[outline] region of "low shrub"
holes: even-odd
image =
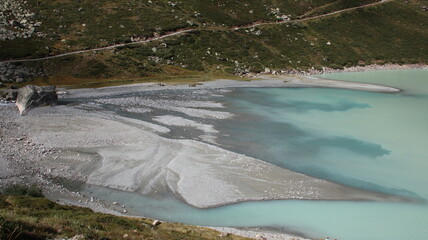
[[[1,190],[0,189],[0,194],[4,195],[21,196],[41,197],[44,197],[43,193],[41,189],[35,185],[30,186],[18,185],[13,185]]]

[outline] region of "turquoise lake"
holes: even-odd
[[[426,239],[428,235],[428,130],[428,70],[394,70],[367,72],[326,74],[320,77],[331,79],[372,83],[400,88],[401,92],[393,94],[322,88],[253,88],[235,89],[220,99],[225,105],[227,110],[235,114],[236,118],[215,123],[215,127],[225,136],[219,136],[218,143],[222,147],[309,175],[368,190],[404,196],[418,201],[411,203],[300,201],[281,201],[249,202],[203,210],[194,208],[172,198],[151,199],[134,194],[94,187],[86,189],[99,198],[107,198],[126,204],[133,213],[159,219],[201,225],[241,227],[268,227],[296,233],[315,238],[329,237],[344,240],[379,240]]]

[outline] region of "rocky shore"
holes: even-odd
[[[375,64],[371,64],[373,65],[355,66],[351,67],[347,67],[343,69],[324,68],[321,70],[310,70],[304,73],[301,74],[304,75],[318,75],[330,73],[347,72],[358,72],[369,71],[390,70],[415,69],[427,69],[428,65],[424,64],[402,64],[404,65],[398,64],[381,64],[383,65]]]
[[[303,237],[299,237],[288,234],[281,233],[277,231],[274,231],[261,228],[234,228],[218,227],[214,227],[213,229],[226,234],[231,234],[246,237],[253,238],[259,240],[310,240],[308,239]],[[295,234],[298,235],[300,234]]]
[[[359,65],[350,67],[346,67],[342,69],[332,68],[326,67],[322,67],[322,69],[317,69],[313,67],[305,70],[291,69],[275,69],[265,68],[264,71],[255,73],[256,72],[250,72],[248,69],[239,71],[236,74],[237,76],[253,78],[258,78],[264,75],[279,76],[294,75],[305,76],[314,75],[318,75],[330,73],[345,72],[357,72],[368,71],[389,70],[412,69],[424,69],[428,68],[428,64],[398,64],[389,63],[385,64],[381,64]]]

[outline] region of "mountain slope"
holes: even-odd
[[[123,1],[104,0],[92,1],[87,0],[77,1],[64,0],[58,1],[45,1],[29,0],[25,8],[34,15],[22,26],[15,24],[20,32],[37,24],[30,38],[11,38],[0,40],[0,59],[5,60],[45,57],[69,52],[154,39],[143,44],[129,45],[108,50],[71,55],[66,57],[22,64],[27,67],[43,70],[49,76],[62,76],[63,83],[81,79],[111,79],[138,79],[150,76],[189,75],[201,73],[220,74],[238,74],[263,71],[267,68],[279,71],[318,69],[325,67],[339,68],[357,65],[391,63],[427,63],[428,13],[427,8],[428,0],[397,1],[360,0],[286,1],[267,0],[261,1],[220,0],[144,1],[131,0]],[[185,33],[158,40],[155,39],[172,31],[193,30]],[[8,20],[9,25],[14,24],[13,20]],[[373,3],[380,4],[365,6]]]

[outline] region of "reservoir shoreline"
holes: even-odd
[[[222,79],[204,82],[195,85],[179,84],[142,83],[98,88],[76,89],[71,89],[67,91],[76,98],[83,98],[100,97],[113,95],[126,94],[147,91],[170,90],[203,89],[225,89],[230,88],[275,87],[293,88],[310,87],[320,87],[345,89],[380,92],[387,92],[392,93],[401,91],[399,89],[391,87],[371,84],[323,79],[312,76],[292,75],[263,75],[251,80],[236,80]]]
[[[4,122],[0,123],[4,129],[2,139],[23,139],[12,141],[10,146],[6,146],[0,156],[4,167],[0,182],[2,186],[15,183],[37,183],[45,186],[46,195],[52,200],[65,203],[91,207],[98,211],[120,214],[124,214],[123,209],[88,196],[84,196],[77,191],[68,190],[50,180],[54,177],[64,178],[72,182],[87,181],[89,177],[90,184],[103,185],[103,181],[111,179],[112,175],[101,171],[96,174],[83,174],[81,170],[93,167],[93,163],[101,161],[108,165],[109,161],[103,161],[115,154],[104,150],[85,154],[74,150],[83,144],[87,147],[98,148],[115,145],[128,147],[127,152],[132,151],[141,143],[146,145],[151,144],[137,139],[150,138],[151,143],[156,142],[154,147],[158,150],[165,146],[175,149],[172,153],[164,149],[161,158],[184,150],[189,153],[174,165],[175,160],[167,162],[161,167],[167,167],[168,172],[161,172],[157,169],[151,169],[164,177],[161,182],[154,182],[144,190],[141,194],[152,194],[151,189],[163,190],[167,189],[180,196],[189,204],[199,207],[212,207],[244,201],[284,199],[362,200],[382,201],[386,200],[401,201],[382,194],[373,195],[365,191],[359,191],[318,179],[308,178],[300,174],[296,175],[290,171],[265,164],[260,161],[212,147],[193,141],[175,141],[159,138],[158,134],[162,132],[161,127],[134,120],[120,118],[109,112],[96,114],[72,106],[64,105],[34,109],[26,116],[20,117],[13,105],[0,106],[0,107]],[[275,186],[281,186],[291,179],[289,177],[279,184],[275,183],[278,179],[266,179],[261,176],[270,170],[275,177],[286,173],[301,181],[307,178],[309,190],[302,193],[293,193],[291,198],[281,195],[279,188],[267,196],[258,192],[247,192],[246,198],[228,194],[236,188],[232,185],[225,184],[231,188],[219,195],[217,201],[208,203],[224,184],[224,176],[214,175],[210,179],[206,179],[208,183],[221,179],[210,197],[194,200],[194,196],[199,189],[192,189],[189,185],[204,176],[190,176],[186,185],[174,184],[178,180],[189,174],[189,170],[179,166],[190,156],[203,152],[209,151],[209,155],[216,155],[216,159],[224,158],[222,165],[234,159],[241,159],[242,162],[237,161],[232,172],[236,172],[244,163],[250,161],[253,167],[264,170],[257,172],[242,172],[238,174],[270,182]],[[82,89],[68,90],[68,95],[62,96],[62,101],[69,99],[103,97],[145,91],[180,90],[197,89],[201,90],[249,87],[324,87],[394,93],[400,89],[377,85],[318,79],[312,77],[294,76],[261,76],[265,80],[244,81],[222,80],[207,82],[195,86],[179,85],[160,86],[154,83],[91,89]],[[135,177],[119,187],[115,181],[108,186],[122,190],[141,191],[141,186],[135,185]],[[319,192],[315,195],[307,195],[317,184],[321,184]],[[265,186],[256,181],[249,187],[256,188]],[[201,162],[201,169],[194,169],[197,173],[203,170],[202,166],[208,162]],[[153,155],[148,151],[147,158]],[[67,164],[68,159],[74,164]],[[332,194],[339,194],[331,199]],[[19,164],[11,160],[19,160]],[[135,155],[142,156],[137,151]],[[129,155],[131,159],[136,156]],[[116,162],[117,158],[110,161]],[[32,154],[35,150],[38,154]],[[327,191],[322,195],[322,191]]]

